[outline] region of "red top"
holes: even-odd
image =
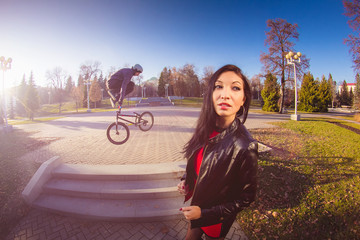
[[[204,233],[210,237],[216,238],[220,237],[220,235],[222,223],[218,223],[220,224],[210,225],[212,226],[201,227],[201,228],[204,232]],[[203,159],[203,155],[204,147],[200,149],[196,155],[196,157],[194,163],[194,167],[197,174],[198,175],[199,175],[200,167]],[[219,132],[214,131],[210,134],[209,138],[212,138],[219,134]]]

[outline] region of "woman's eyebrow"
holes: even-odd
[[[236,84],[237,83],[241,85],[244,84],[240,81],[234,81],[233,84]]]

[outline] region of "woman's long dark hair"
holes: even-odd
[[[214,73],[208,83],[208,87],[206,91],[204,96],[202,108],[200,114],[195,131],[191,139],[186,144],[183,151],[186,158],[190,158],[192,153],[200,146],[205,145],[208,139],[210,133],[216,126],[216,119],[218,115],[215,111],[212,97],[215,85],[215,83],[218,79],[222,73],[231,71],[238,75],[242,79],[244,83],[244,87],[245,99],[244,105],[240,108],[236,115],[239,119],[242,115],[243,120],[240,122],[244,123],[246,120],[251,100],[251,90],[248,81],[247,77],[242,73],[241,69],[234,65],[225,65]]]

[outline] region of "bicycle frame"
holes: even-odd
[[[134,115],[126,114],[121,114],[121,109],[120,106],[116,113],[116,124],[118,124],[119,120],[121,120],[128,123],[127,125],[133,125],[138,126],[140,124],[139,120],[140,114],[139,114],[135,112],[134,111]],[[122,117],[134,117],[135,119],[135,121],[134,122],[124,118]]]

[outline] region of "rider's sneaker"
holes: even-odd
[[[115,108],[115,104],[114,100],[110,97],[110,102],[113,108]]]

